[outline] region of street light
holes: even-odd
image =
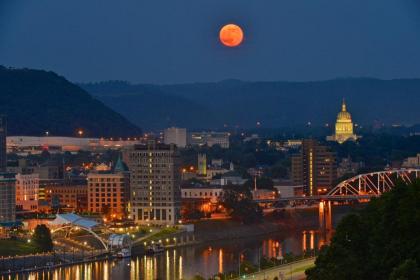
[[[248,248],[246,248],[244,249],[239,252],[238,261],[238,278],[242,277],[241,276],[241,272],[240,268],[241,264],[241,258],[242,254],[248,250],[249,251],[250,249]]]

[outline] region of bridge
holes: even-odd
[[[343,181],[329,191],[326,195],[302,196],[279,198],[275,200],[271,199],[254,200],[259,203],[287,202],[296,201],[320,202],[318,201],[368,201],[374,197],[378,197],[384,193],[393,189],[399,180],[407,184],[413,183],[416,180],[420,179],[420,169],[396,169],[394,170],[388,170],[384,171],[367,173],[358,175]]]
[[[319,221],[319,225],[321,229],[328,231],[332,230],[332,203],[337,202],[344,202],[346,203],[351,201],[364,202],[369,202],[373,197],[378,197],[394,188],[399,181],[408,184],[412,183],[420,179],[420,169],[397,169],[393,170],[388,170],[384,171],[367,173],[358,175],[343,181],[329,191],[326,195],[308,196],[300,196],[283,198],[268,200],[256,200],[257,203],[265,203],[272,206],[266,210],[273,210],[281,208],[279,204],[290,203],[292,202],[305,204],[312,203],[318,203]]]
[[[362,174],[346,180],[340,183],[327,194],[327,196],[361,196],[366,195],[379,196],[384,193],[393,189],[398,181],[401,181],[407,184],[409,184],[420,178],[420,169],[400,169],[396,170],[391,170]]]

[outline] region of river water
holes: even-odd
[[[103,261],[60,268],[54,270],[24,274],[2,277],[0,279],[54,279],[77,280],[82,279],[103,280],[116,279],[120,280],[133,279],[153,280],[158,279],[190,279],[198,274],[207,278],[219,273],[227,273],[238,270],[239,255],[242,259],[257,264],[261,256],[280,259],[287,253],[298,255],[307,250],[319,248],[328,241],[330,234],[324,233],[314,229],[308,229],[303,231],[280,232],[263,237],[247,239],[229,240],[214,242],[204,245],[199,245],[168,250],[156,256],[134,256],[130,259],[120,260]]]

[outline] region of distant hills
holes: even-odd
[[[376,123],[413,125],[420,123],[420,79],[381,80],[370,78],[344,78],[331,80],[314,82],[247,82],[235,80],[228,80],[216,83],[204,83],[169,85],[130,84],[122,81],[114,81],[89,84],[82,84],[81,87],[127,118],[138,126],[149,129],[159,129],[174,125],[193,129],[220,128],[225,125],[246,128],[254,128],[257,122],[261,123],[262,127],[271,128],[300,125],[310,122],[315,125],[323,125],[327,123],[333,123],[340,108],[342,98],[346,99],[348,109],[352,114],[355,122],[366,125]]]
[[[11,69],[0,66],[0,113],[8,116],[8,135],[44,135],[47,130],[50,135],[75,136],[78,130],[82,129],[86,137],[120,137],[141,135],[141,131],[138,127],[131,123],[124,117],[106,106],[100,101],[94,98],[78,86],[71,83],[64,78],[52,72],[24,69]]]

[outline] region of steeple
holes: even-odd
[[[342,112],[346,112],[347,110],[346,109],[346,105],[345,100],[343,97],[342,104]]]

